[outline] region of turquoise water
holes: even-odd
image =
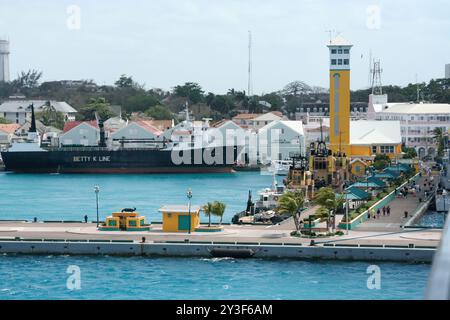
[[[426,227],[439,228],[443,228],[445,223],[445,217],[446,215],[442,212],[437,212],[429,211],[424,214],[420,219],[417,224],[417,225]]]
[[[157,211],[162,205],[173,204],[187,204],[186,191],[191,187],[193,192],[192,205],[201,205],[209,201],[219,200],[225,202],[227,206],[223,222],[230,222],[233,215],[245,209],[249,190],[252,190],[254,198],[260,190],[271,186],[273,177],[266,175],[262,175],[258,172],[243,172],[231,174],[193,174],[171,175],[72,175],[44,174],[40,175],[7,173],[0,173],[0,219],[23,219],[32,220],[35,216],[40,220],[82,220],[86,213],[91,221],[96,219],[96,208],[94,186],[99,185],[101,189],[99,196],[100,200],[100,217],[104,218],[111,213],[126,207],[136,207],[139,212],[147,217],[149,221],[162,221],[161,214]]]
[[[369,276],[366,272],[369,263],[324,261],[204,259],[194,258],[90,257],[2,255],[0,259],[0,299],[346,299],[421,299],[431,265],[416,264],[376,263],[381,269],[381,290],[368,290],[366,283]],[[234,213],[245,208],[249,188],[256,195],[258,191],[271,185],[272,177],[253,172],[246,173],[191,175],[28,175],[0,173],[0,219],[32,219],[37,216],[40,220],[81,220],[86,213],[92,221],[95,217],[95,195],[92,188],[97,184],[101,187],[100,198],[100,211],[103,218],[112,212],[127,207],[135,207],[151,221],[160,221],[161,217],[157,210],[163,204],[186,204],[186,189],[193,188],[193,204],[203,204],[208,201],[220,200],[228,204],[224,221],[229,221]],[[66,288],[67,269],[71,264],[81,268],[81,291],[71,291]]]
[[[24,256],[9,256],[0,256],[0,300],[5,299],[422,299],[430,266],[425,264],[378,263],[381,273],[379,290],[367,288],[367,280],[369,276],[366,272],[370,263],[352,262],[280,260],[241,260],[229,259],[112,257]],[[80,290],[68,290],[66,284],[68,276],[66,272],[70,264],[80,267]]]

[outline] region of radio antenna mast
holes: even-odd
[[[382,95],[382,91],[381,74],[383,70],[381,68],[381,64],[379,59],[377,60],[374,59],[373,64],[373,69],[371,69],[371,82],[372,94],[377,95]]]
[[[252,93],[252,49],[252,36],[251,31],[248,31],[248,81],[247,96],[251,97]]]

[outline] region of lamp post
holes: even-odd
[[[346,209],[345,213],[346,217],[346,235],[350,234],[349,233],[349,216],[348,218],[349,210],[348,196],[348,190],[344,190],[345,198],[345,203]]]
[[[191,213],[191,202],[192,194],[192,190],[189,188],[187,192],[187,197],[189,201],[188,204],[189,223],[189,227],[188,234],[192,233],[191,232],[191,222],[192,224],[191,218],[192,220]]]
[[[99,198],[98,196],[100,191],[100,187],[99,186],[95,186],[94,189],[94,191],[96,195],[96,208],[97,220],[96,218],[97,224],[97,229],[99,226]]]

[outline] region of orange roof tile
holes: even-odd
[[[0,124],[0,130],[7,133],[13,133],[22,125],[16,124]]]

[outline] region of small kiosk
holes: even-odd
[[[200,223],[200,216],[201,206],[191,206],[190,209],[188,205],[165,205],[158,210],[163,214],[163,226],[162,228],[163,232],[193,232],[199,227]]]
[[[112,216],[107,217],[104,225],[99,228],[102,231],[149,231],[152,227],[148,224],[146,224],[146,219],[144,216],[140,216],[135,210],[125,209],[120,212],[113,213]]]

